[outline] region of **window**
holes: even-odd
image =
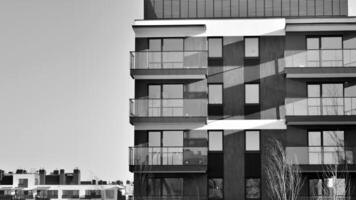
[[[334,176],[334,177],[327,178],[323,179],[309,179],[309,196],[322,196],[329,197],[333,195],[339,196],[341,197],[347,195],[346,190],[347,190],[346,185],[345,179],[343,178],[338,178]]]
[[[187,147],[207,147],[208,145],[208,135],[206,131],[203,131],[192,130],[188,131],[185,131],[184,134],[184,146]]]
[[[259,84],[245,84],[245,103],[248,104],[259,104]]]
[[[79,190],[63,190],[62,193],[62,198],[79,198]]]
[[[210,178],[209,181],[208,185],[209,189],[208,199],[211,200],[216,200],[223,199],[223,179],[221,178]]]
[[[307,61],[306,65],[309,67],[338,67],[343,66],[343,53],[341,50],[343,47],[343,39],[342,37],[334,36],[323,36],[321,37],[310,37],[306,39],[307,43]]]
[[[246,38],[244,39],[245,43],[245,57],[259,57],[259,38]]]
[[[183,51],[183,39],[163,39],[163,51]]]
[[[148,178],[146,187],[146,191],[148,196],[179,196],[183,195],[183,178]]]
[[[28,187],[28,179],[19,179],[18,182],[18,187]]]
[[[261,194],[260,193],[260,179],[258,178],[247,178],[246,181],[246,198],[247,200],[252,199],[260,199]]]
[[[183,145],[183,131],[163,131],[163,137],[162,146],[169,147],[182,147]]]
[[[115,195],[115,190],[105,190],[105,195],[104,200],[105,198],[108,199],[114,199]]]
[[[223,88],[222,84],[210,84],[208,85],[209,95],[208,93],[209,99],[209,104],[223,104]]]
[[[208,42],[209,58],[221,58],[222,56],[222,38],[210,38],[209,37]]]
[[[223,131],[209,131],[209,151],[222,151],[223,149]]]
[[[260,149],[260,132],[258,131],[246,131],[245,134],[245,150],[248,151],[259,151]]]
[[[85,190],[85,197],[88,198],[101,198],[101,190]]]

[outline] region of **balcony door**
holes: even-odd
[[[148,152],[149,156],[148,157],[148,161],[149,165],[183,165],[183,131],[148,131],[148,147],[149,151]]]
[[[342,52],[343,44],[343,38],[340,36],[323,36],[319,37],[308,37],[307,40],[307,66],[310,67],[342,67],[343,65],[343,50]]]
[[[344,111],[344,100],[343,95],[344,97],[344,87],[343,83],[324,83],[320,84],[307,84],[308,106],[308,115],[343,115]]]
[[[183,46],[184,40],[181,38],[163,38],[165,39],[157,38],[153,38],[148,40],[148,58],[147,56],[148,62],[148,68],[157,69],[163,68],[164,69],[170,69],[183,68],[184,64],[184,55]]]
[[[338,131],[308,131],[308,140],[309,164],[338,164],[345,163],[345,157],[347,153],[345,153],[344,144],[344,131]]]
[[[153,84],[148,86],[148,98],[149,96],[148,105],[148,116],[166,117],[183,116],[184,111],[183,90],[183,84]]]

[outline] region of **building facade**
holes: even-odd
[[[300,193],[300,199],[329,199],[333,195],[340,199],[356,197],[356,184],[354,165],[356,132],[356,18],[349,17],[347,0],[144,0],[144,19],[135,21],[132,27],[135,33],[135,50],[131,52],[131,75],[135,82],[135,98],[130,100],[130,122],[134,127],[134,146],[130,148],[130,171],[134,173],[134,197],[141,200],[181,199],[185,200],[206,199],[245,200],[256,199],[269,200],[264,167],[269,158],[269,141],[276,140],[281,142],[289,160],[300,167],[304,183]],[[323,176],[326,168],[330,166],[341,166],[333,179]],[[331,187],[337,183],[337,189]]]
[[[74,169],[73,173],[65,173],[64,170],[54,170],[51,174],[46,174],[45,170],[42,169],[37,172],[29,173],[24,170],[18,170],[14,173],[10,172],[6,173],[0,169],[0,200],[15,200],[38,199],[42,200],[57,199],[59,200],[64,199],[85,199],[118,200],[124,200],[126,196],[122,196],[124,193],[124,186],[115,184],[101,184],[100,182],[92,181],[88,183],[80,181],[80,172],[78,169]]]

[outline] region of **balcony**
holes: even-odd
[[[156,173],[173,173],[171,172],[180,173],[205,173],[207,169],[208,156],[207,158],[208,151],[208,147],[129,147],[129,163],[131,172],[138,172],[145,173],[143,172]]]
[[[135,196],[135,200],[206,200],[208,199],[204,196],[202,196],[196,195],[197,196],[191,195],[187,196],[183,195],[185,196],[181,195],[183,196]]]
[[[356,170],[355,166],[356,160],[355,161],[356,155],[356,147],[330,146],[305,146],[303,147],[286,147],[286,154],[288,159],[292,161],[292,163],[300,165],[302,171],[307,171],[311,172],[316,171],[327,170],[326,165],[340,165],[342,171],[342,167],[347,167],[347,170],[352,171]]]
[[[144,122],[155,123],[153,122],[166,123],[179,123],[183,122],[190,123],[206,123],[207,117],[207,99],[130,99],[130,123],[132,124]]]
[[[343,77],[356,77],[356,49],[330,49],[326,50],[317,50],[295,51],[286,51],[284,60],[285,62],[285,72],[288,78],[320,78]]]
[[[131,69],[130,71],[132,78],[137,79],[205,79],[207,74],[208,59],[208,55],[207,51],[168,51],[164,52],[158,51],[145,51],[141,52],[131,52]]]
[[[344,125],[349,125],[356,124],[356,97],[313,97],[309,98],[287,98],[285,102],[286,110],[286,120],[288,125],[321,125],[326,124],[335,125],[339,124]]]

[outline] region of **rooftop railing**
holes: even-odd
[[[284,61],[285,59],[285,66],[288,67],[356,67],[356,49],[327,49],[323,50],[316,50],[294,51],[286,51]]]
[[[286,110],[286,115],[289,116],[347,116],[356,115],[356,97],[310,97],[308,98],[287,98],[285,102]]]
[[[354,157],[355,157],[356,149],[355,147],[331,146],[307,146],[309,147],[303,146],[305,147],[286,147],[286,152],[287,158],[296,164],[303,165],[316,165],[345,164],[355,164]]]
[[[159,165],[189,165],[194,166],[203,165],[207,165],[207,159],[208,147],[130,147],[129,150],[129,161],[130,165],[142,166]]]
[[[207,99],[130,99],[130,116],[135,117],[203,117],[207,116]]]
[[[143,51],[139,52],[130,52],[131,60],[131,69],[196,69],[207,68],[208,64],[208,55],[207,51],[162,51],[164,52],[158,51]]]

